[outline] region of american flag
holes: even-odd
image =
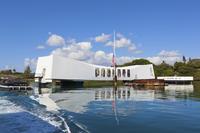
[[[115,57],[113,53],[112,61],[112,65],[115,66]]]

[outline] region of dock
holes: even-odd
[[[27,91],[32,90],[32,87],[30,86],[29,85],[25,79],[15,77],[11,76],[4,76],[0,77],[0,90],[11,91]]]
[[[27,91],[32,90],[32,87],[30,86],[10,86],[4,85],[0,85],[0,89],[2,90],[13,91]]]

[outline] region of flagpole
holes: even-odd
[[[114,60],[113,58],[114,62],[113,64],[114,68],[114,86],[116,89],[117,85],[117,81],[116,68],[116,53],[115,48],[116,50],[116,43],[115,32],[114,30],[113,43],[113,56]]]
[[[115,36],[115,32],[114,30],[114,35],[113,39],[114,45],[113,46],[113,50],[114,58],[116,55],[115,49],[116,45],[116,41],[114,40],[116,40]]]

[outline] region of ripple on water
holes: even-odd
[[[17,133],[25,132],[34,133],[40,133],[58,132],[56,133],[63,132],[68,132],[69,130],[70,129],[66,129],[66,123],[59,115],[59,113],[57,114],[52,113],[48,111],[46,111],[46,107],[31,99],[27,96],[21,95],[12,95],[14,94],[9,95],[9,93],[3,96],[0,96],[0,129],[5,133],[13,132],[14,131]]]

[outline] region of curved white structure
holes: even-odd
[[[54,80],[72,80],[76,81],[93,80],[103,80],[101,81],[108,80],[113,80],[114,72],[113,67],[109,67],[91,64],[75,60],[58,56],[56,55],[49,55],[51,56],[39,57],[38,60],[35,77],[42,77],[42,83],[46,83],[51,82]],[[125,80],[146,79],[155,79],[153,65],[149,64],[151,65],[138,65],[123,67],[117,67],[117,76],[118,80]]]

